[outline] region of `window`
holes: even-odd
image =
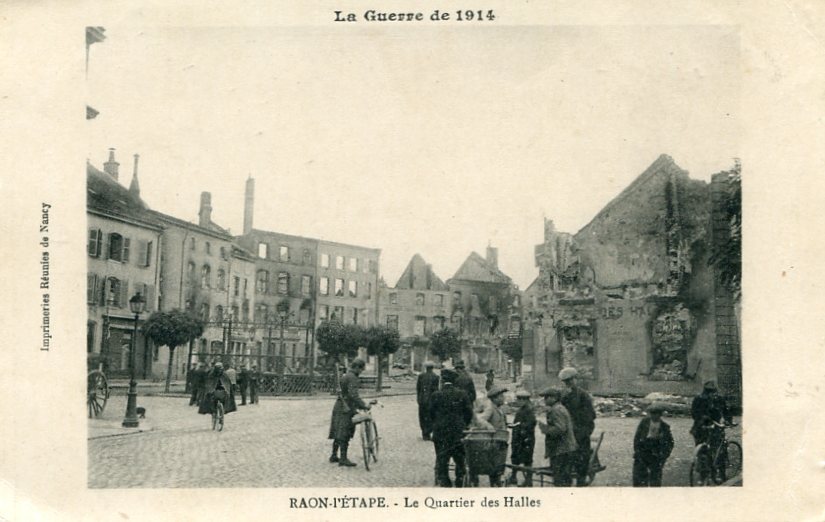
[[[357,308],[353,308],[352,320],[353,324],[358,324],[359,315],[359,311]]]
[[[243,280],[243,297],[246,298],[247,296],[248,284],[248,280],[249,279],[245,278]]]
[[[234,296],[239,296],[240,290],[240,277],[236,276],[234,276],[233,281],[234,288],[233,292]]]
[[[463,317],[457,314],[452,317],[453,328],[454,327],[457,332],[461,333],[463,330]]]
[[[419,306],[423,306],[425,303],[425,295],[422,293],[417,293],[416,296],[416,305]]]
[[[375,261],[373,260],[369,260],[368,262],[369,268],[369,272],[372,273],[376,273],[377,271],[377,265]]]
[[[224,246],[221,246],[220,249],[220,257],[225,260],[227,259],[226,252],[226,250]]]
[[[218,321],[222,321],[224,318],[224,310],[222,306],[218,304],[215,308],[215,319]]]
[[[424,336],[426,329],[426,317],[420,316],[416,316],[414,325],[413,334],[417,336]]]
[[[332,318],[337,320],[341,322],[343,322],[344,318],[344,307],[342,306],[335,306],[334,309]]]
[[[249,316],[250,308],[249,301],[245,299],[242,305],[242,321],[247,322],[249,321]]]
[[[268,292],[269,272],[265,270],[260,270],[257,272],[256,283],[256,293],[261,294],[269,293]]]
[[[462,295],[460,291],[455,291],[453,294],[453,305],[457,307],[461,307],[461,301]]]
[[[233,321],[237,321],[239,318],[239,307],[236,305],[231,307],[231,316]]]
[[[124,238],[119,234],[115,233],[111,233],[109,236],[108,246],[109,254],[109,259],[117,261],[123,261],[122,257],[123,253],[123,248]]]
[[[320,282],[320,294],[325,296],[330,294],[329,293],[329,278],[327,277],[321,277]]]
[[[120,307],[122,302],[121,281],[113,277],[111,277],[106,280],[105,286],[103,290],[103,294],[105,297],[103,304],[107,306]]]
[[[366,297],[367,299],[371,299],[372,297],[372,284],[373,283],[369,282],[367,284],[367,293]]]
[[[353,272],[357,272],[358,270],[359,262],[358,258],[354,257],[351,257],[348,259],[349,271]]]
[[[320,305],[318,311],[320,321],[321,320],[327,320],[329,317],[329,306],[327,305]]]
[[[344,268],[344,257],[342,256],[336,256],[335,261],[335,268],[339,270],[343,270]]]
[[[300,308],[299,313],[298,320],[300,324],[305,324],[309,323],[309,309],[305,308]]]
[[[218,286],[219,290],[226,290],[226,275],[225,270],[221,268],[222,269],[219,269],[217,274],[218,280]]]
[[[339,278],[336,278],[334,283],[335,287],[335,296],[341,297],[344,296],[344,280]]]
[[[94,353],[96,323],[93,321],[87,321],[87,353]]]
[[[92,257],[100,257],[102,252],[102,233],[100,229],[90,229],[89,232],[88,251],[88,255]]]
[[[494,313],[497,309],[497,301],[496,297],[491,295],[488,299],[488,303],[489,311],[490,313]]]
[[[301,291],[302,295],[307,296],[311,295],[312,281],[311,276],[307,275],[302,275],[301,282]]]
[[[137,265],[143,267],[149,267],[151,264],[152,253],[153,245],[153,241],[146,241],[142,240],[137,244],[139,245],[138,258]]]
[[[436,294],[435,297],[435,305],[440,307],[444,305],[444,295],[442,294]]]
[[[279,249],[279,258],[281,262],[289,262],[290,260],[290,249],[288,246],[284,246],[282,245]]]
[[[202,303],[200,309],[200,311],[199,316],[202,321],[208,321],[209,319],[209,304],[207,303]]]
[[[201,288],[206,289],[210,287],[211,283],[210,278],[211,280],[211,270],[210,266],[205,264],[202,268],[201,273]]]
[[[98,288],[98,275],[90,273],[87,276],[87,304],[97,304]]]
[[[305,265],[309,265],[312,263],[311,256],[309,249],[304,249],[303,252],[303,256],[302,263]]]
[[[205,242],[205,250],[206,254],[211,255],[211,245],[209,241]]]
[[[513,300],[513,306],[516,307],[520,307],[520,296],[516,295]]]
[[[282,295],[288,294],[289,282],[289,274],[285,272],[280,272],[278,275],[278,293]]]
[[[433,318],[433,328],[438,330],[442,330],[444,329],[446,325],[446,321],[445,317],[441,316],[438,316]]]
[[[191,284],[195,279],[195,264],[193,261],[189,261],[187,265],[187,279]]]
[[[329,265],[330,258],[329,254],[323,253],[325,254],[321,254],[321,266],[328,269]]]
[[[365,262],[361,263],[361,269],[363,273],[368,273],[369,269],[370,262],[366,260],[364,260],[368,262]]]
[[[266,304],[262,304],[255,307],[255,313],[254,318],[255,322],[263,323],[267,321],[268,312],[268,308]]]
[[[392,329],[397,331],[398,329],[398,316],[396,315],[388,315],[387,318],[387,328]]]
[[[389,300],[390,304],[395,305],[399,304],[398,303],[398,301],[397,297],[398,297],[397,293],[390,293],[389,296]]]
[[[268,258],[268,244],[264,243],[258,243],[258,257],[264,259]]]
[[[190,238],[190,250],[193,250],[193,252],[196,248],[196,239],[197,238],[194,237]]]
[[[348,291],[349,297],[357,297],[357,281],[351,280],[349,281],[348,282]]]

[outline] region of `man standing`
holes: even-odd
[[[189,406],[199,405],[202,399],[206,376],[207,371],[203,362],[199,362],[196,367],[191,373],[191,393]]]
[[[564,384],[566,388],[560,403],[568,410],[573,423],[573,430],[578,448],[574,464],[574,472],[577,487],[588,486],[590,451],[590,438],[595,426],[595,411],[593,406],[592,399],[588,393],[578,387],[578,372],[574,367],[563,368],[559,374],[559,378]]]
[[[504,473],[509,435],[505,414],[500,409],[504,402],[507,389],[501,386],[496,385],[487,392],[487,396],[489,400],[484,410],[478,415],[477,422],[478,426],[485,430],[494,430],[493,443],[497,449],[495,459],[495,470],[489,477],[491,487],[501,487],[501,477]],[[471,475],[471,480],[474,485],[477,484],[477,477]]]
[[[423,440],[431,440],[432,428],[432,419],[430,415],[430,401],[434,392],[438,390],[439,378],[433,371],[434,364],[431,360],[424,363],[425,371],[418,376],[417,383],[417,398],[419,423],[421,430]]]
[[[713,422],[720,423],[724,420],[726,424],[732,424],[732,415],[723,396],[718,394],[717,384],[711,380],[704,383],[703,392],[695,397],[692,402],[691,409],[691,413],[694,421],[690,432],[694,439],[696,445],[705,442],[716,442],[711,439],[712,430],[707,428],[713,426]]]
[[[238,387],[240,392],[241,398],[241,405],[246,405],[246,401],[248,381],[249,373],[246,367],[242,367],[238,373],[237,378]]]
[[[455,464],[455,487],[462,487],[465,474],[464,448],[462,442],[463,432],[472,419],[472,405],[466,393],[454,385],[457,375],[453,370],[445,369],[441,371],[442,389],[434,391],[429,401],[429,416],[432,420],[432,438],[434,442],[436,457],[436,476],[439,487],[451,487],[449,472],[449,462],[451,458]]]
[[[237,409],[229,378],[223,369],[223,364],[220,362],[216,362],[212,370],[206,375],[203,394],[203,399],[200,404],[198,414],[211,414],[214,410],[214,404],[217,399],[224,403],[224,413],[230,413],[236,411]]]
[[[231,383],[232,391],[233,396],[237,389],[237,373],[233,366],[229,364],[225,372],[229,379]]]
[[[546,415],[547,423],[539,423],[539,427],[545,435],[545,457],[550,459],[550,463],[553,476],[553,483],[555,487],[568,487],[572,485],[571,471],[576,459],[577,447],[572,419],[568,411],[560,402],[561,392],[551,387],[541,392],[546,404],[549,408]]]
[[[258,404],[258,385],[260,378],[260,373],[257,368],[253,363],[251,371],[249,375],[249,388],[250,404]]]
[[[512,440],[511,463],[531,468],[533,464],[533,456],[535,445],[535,429],[537,422],[534,410],[530,400],[531,394],[526,390],[519,390],[516,394],[517,408],[512,429]],[[525,479],[522,487],[532,487],[532,472],[524,471]],[[508,484],[517,485],[517,473],[514,468],[511,476],[508,480]]]
[[[474,403],[477,397],[475,387],[471,376],[466,371],[464,362],[461,360],[457,360],[454,365],[457,375],[455,383],[455,386],[465,391],[470,399],[471,403]]]
[[[662,487],[662,470],[667,459],[670,455],[674,446],[674,441],[670,427],[666,422],[662,420],[662,415],[665,409],[661,403],[652,403],[647,410],[648,416],[641,420],[637,428],[634,438],[633,473],[632,478],[634,487]]]
[[[361,358],[356,358],[351,362],[349,371],[341,378],[339,394],[333,409],[328,439],[333,439],[332,453],[328,461],[332,463],[338,462],[339,466],[348,467],[353,467],[357,465],[348,459],[348,445],[355,432],[355,425],[352,421],[352,417],[356,414],[358,409],[369,410],[370,406],[361,399],[359,393],[360,381],[359,376],[365,368],[365,363]],[[340,458],[337,454],[340,448]]]
[[[494,386],[495,382],[495,374],[493,369],[489,369],[486,374],[485,389],[488,392]]]

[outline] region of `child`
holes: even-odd
[[[572,468],[578,448],[574,434],[572,421],[569,412],[561,403],[561,391],[553,388],[549,388],[540,393],[544,398],[545,403],[549,408],[547,412],[547,423],[539,423],[539,428],[546,435],[545,446],[545,457],[550,459],[550,463],[553,476],[553,483],[555,487],[570,487],[572,483]]]
[[[511,464],[520,465],[532,468],[535,443],[535,436],[536,416],[530,399],[531,395],[528,390],[519,390],[516,394],[516,405],[518,409],[515,415],[514,422],[511,426],[512,430],[512,441]],[[525,480],[521,487],[532,487],[532,473],[524,471]],[[508,484],[518,484],[517,472],[514,468],[508,480]]]
[[[670,426],[661,419],[665,408],[659,403],[653,403],[647,410],[648,416],[641,420],[635,433],[634,440],[633,487],[661,487],[663,467],[673,448],[674,444]]]

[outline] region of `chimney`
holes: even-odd
[[[209,227],[211,220],[211,213],[212,209],[211,202],[211,192],[202,192],[200,197],[199,220],[199,225],[202,227]]]
[[[139,198],[140,196],[140,190],[138,176],[138,168],[139,154],[134,154],[134,162],[133,177],[129,187],[129,192],[135,196]]]
[[[498,249],[488,245],[486,253],[486,259],[488,263],[497,269],[498,267]]]
[[[109,148],[109,159],[104,165],[104,171],[111,176],[116,180],[118,180],[118,171],[119,163],[115,161],[115,148]]]
[[[253,226],[254,192],[254,180],[250,175],[246,182],[245,195],[244,217],[243,232],[244,235],[251,233]]]

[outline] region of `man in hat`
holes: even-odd
[[[501,411],[500,407],[504,404],[506,388],[502,386],[495,385],[486,393],[489,400],[485,408],[477,417],[477,424],[481,429],[495,431],[493,438],[493,443],[497,446],[496,459],[496,469],[489,477],[491,487],[497,487],[501,486],[501,477],[504,473],[509,435],[505,414]],[[474,485],[477,484],[478,478],[471,475],[471,480]]]
[[[545,435],[545,457],[550,459],[551,470],[553,475],[553,483],[555,487],[568,487],[572,485],[572,473],[576,458],[578,448],[574,432],[573,422],[568,411],[561,402],[562,392],[554,388],[547,388],[540,393],[548,409],[546,415],[547,423],[539,423],[539,428]]]
[[[258,384],[261,377],[257,367],[258,366],[253,364],[248,378],[249,386],[249,392],[250,404],[258,404]]]
[[[461,360],[457,360],[454,365],[457,375],[455,386],[464,390],[469,397],[472,403],[474,403],[477,397],[475,387],[471,376],[466,371],[464,362]]]
[[[711,429],[714,422],[720,423],[724,420],[726,424],[732,424],[732,415],[723,396],[718,393],[718,389],[715,381],[709,380],[704,385],[702,393],[698,395],[693,399],[691,407],[691,412],[694,422],[690,431],[697,445],[704,442],[712,441],[711,436],[715,430]]]
[[[237,384],[241,397],[241,405],[246,405],[247,390],[248,386],[249,378],[249,370],[243,365],[237,373]]]
[[[203,392],[204,397],[199,406],[198,414],[213,414],[216,401],[222,401],[224,408],[224,412],[228,414],[237,410],[231,383],[228,376],[224,371],[222,362],[216,362],[212,370],[210,370],[206,377]]]
[[[434,391],[428,402],[429,408],[428,416],[432,421],[432,438],[434,442],[436,457],[436,476],[439,487],[452,487],[449,475],[449,462],[451,458],[455,465],[455,487],[462,487],[465,474],[465,456],[462,442],[463,432],[472,419],[472,405],[466,393],[454,385],[457,375],[453,370],[445,369],[441,372],[442,389]]]
[[[353,467],[357,465],[348,459],[348,445],[355,432],[355,424],[351,421],[358,409],[369,410],[370,406],[361,399],[359,393],[360,380],[359,376],[365,368],[365,363],[361,358],[356,358],[351,362],[349,371],[340,380],[339,394],[333,409],[328,439],[333,440],[332,453],[328,462],[337,463],[343,467]],[[340,448],[340,457],[337,455]]]
[[[640,421],[634,437],[633,472],[633,487],[661,487],[663,467],[674,446],[674,441],[669,424],[662,420],[662,415],[665,410],[663,404],[654,402],[647,409],[647,416]]]
[[[578,448],[574,465],[574,472],[577,487],[588,486],[590,452],[590,437],[595,428],[595,420],[596,416],[591,396],[578,386],[578,371],[574,368],[568,367],[561,370],[558,377],[566,386],[561,401],[569,413],[573,423],[573,428]]]
[[[530,400],[531,394],[526,390],[519,390],[516,394],[516,405],[518,409],[515,414],[512,430],[512,440],[511,461],[512,465],[519,465],[532,468],[535,443],[535,429],[537,422],[534,410]],[[522,487],[532,487],[532,472],[524,471],[525,480]],[[510,484],[517,484],[517,472],[514,468],[508,482]]]
[[[191,382],[191,396],[189,405],[200,405],[203,397],[203,390],[205,383],[207,372],[204,362],[199,362],[196,368],[192,371]]]
[[[432,428],[432,420],[430,416],[430,399],[434,392],[438,390],[439,382],[439,377],[433,372],[434,364],[431,360],[424,363],[425,371],[418,376],[417,383],[417,396],[419,423],[421,430],[423,440],[431,440]]]

